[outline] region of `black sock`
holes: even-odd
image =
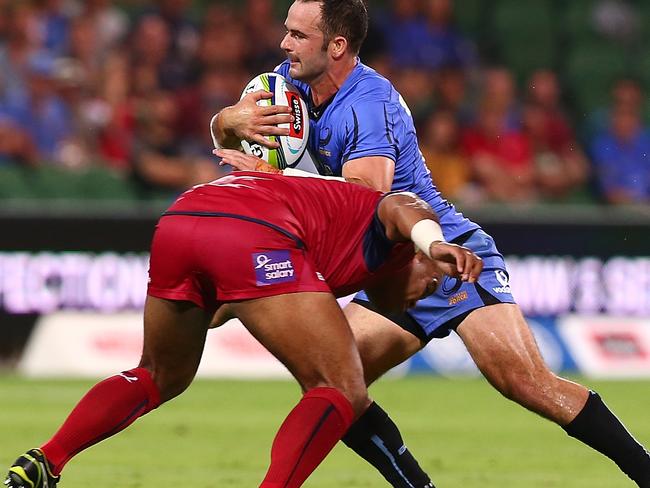
[[[383,409],[373,402],[363,415],[352,425],[342,440],[350,448],[376,468],[393,487],[400,488],[435,488],[429,477],[420,467],[418,463],[405,446],[398,428]]]
[[[642,488],[650,488],[650,454],[635,440],[618,419],[603,402],[597,393],[591,391],[584,407],[574,420],[564,427],[568,435],[581,441],[613,460],[625,474],[626,474]]]

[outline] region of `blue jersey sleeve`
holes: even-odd
[[[367,100],[361,100],[350,106],[345,112],[345,121],[340,127],[345,129],[342,163],[359,158],[377,156],[384,156],[395,162],[397,158],[397,148],[394,135],[394,112],[391,108],[392,104],[383,102]]]

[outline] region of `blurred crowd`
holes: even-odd
[[[103,166],[137,183],[143,192],[174,191],[218,177],[225,170],[214,160],[208,126],[212,114],[237,100],[245,83],[254,75],[271,69],[285,58],[279,47],[287,3],[262,0],[193,2],[189,0],[155,0],[124,4],[109,0],[0,0],[0,166],[20,165],[27,167],[51,165],[78,172],[89,166]],[[558,74],[545,66],[520,79],[506,66],[483,58],[477,42],[456,27],[453,0],[388,0],[381,6],[371,6],[371,28],[360,58],[390,79],[403,96],[416,121],[421,148],[434,181],[447,197],[458,202],[567,202],[650,203],[650,132],[643,117],[644,85],[630,76],[613,81],[608,104],[578,117],[565,107],[567,97]]]

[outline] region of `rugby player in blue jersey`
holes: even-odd
[[[477,224],[467,219],[442,197],[433,184],[419,150],[412,118],[406,105],[391,83],[359,60],[358,53],[366,33],[368,18],[363,0],[296,0],[290,7],[285,25],[287,32],[280,45],[289,59],[276,69],[298,87],[309,107],[311,127],[309,148],[320,173],[342,176],[349,181],[381,190],[406,190],[415,192],[430,204],[439,216],[443,234],[447,241],[468,247],[483,259],[484,268],[478,282],[470,284],[446,278],[435,294],[418,302],[416,306],[399,315],[380,315],[362,292],[344,309],[356,337],[368,384],[424,347],[431,339],[443,337],[454,331],[460,336],[479,369],[491,384],[506,397],[558,424],[570,435],[609,457],[640,487],[650,488],[650,455],[628,432],[594,391],[554,375],[544,362],[522,314],[511,295],[505,263],[494,242]],[[394,487],[433,486],[406,448],[397,427],[377,404],[372,404],[344,438],[345,443],[375,466]],[[255,105],[258,100],[271,97],[271,93],[255,92],[213,117],[211,128],[218,147],[215,153],[237,169],[264,169],[263,161],[235,150],[244,138],[275,148],[264,136],[289,134],[275,125],[291,121],[287,110],[279,106],[262,107]]]

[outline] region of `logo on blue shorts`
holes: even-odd
[[[509,276],[505,271],[501,270],[495,270],[494,272],[497,280],[501,286],[495,287],[493,289],[496,293],[507,294],[511,294],[511,288],[509,282]]]
[[[252,253],[253,265],[255,270],[257,285],[262,286],[287,282],[295,281],[295,270],[290,255],[290,251],[286,250],[280,251],[269,251],[261,253]]]

